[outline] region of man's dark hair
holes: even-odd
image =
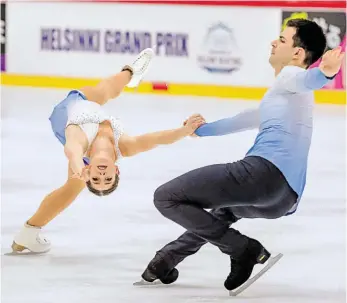
[[[306,55],[304,63],[309,66],[316,62],[317,60],[321,58],[325,51],[327,42],[326,43],[326,38],[322,29],[318,24],[312,21],[305,19],[292,19],[287,22],[286,27],[292,27],[296,29],[296,33],[293,37],[294,47],[301,47],[306,51]]]
[[[98,196],[105,196],[110,194],[118,187],[119,179],[119,175],[117,174],[116,173],[114,182],[110,188],[105,190],[99,190],[95,189],[90,181],[87,181],[86,184],[89,191]]]

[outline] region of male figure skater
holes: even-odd
[[[259,132],[253,145],[242,160],[232,163],[211,165],[193,170],[174,179],[159,187],[154,193],[154,204],[161,214],[185,228],[187,232],[158,251],[142,275],[143,279],[150,282],[158,279],[167,284],[175,281],[178,276],[177,265],[188,256],[194,254],[208,241],[230,257],[231,271],[224,283],[225,289],[232,290],[237,288],[248,280],[256,264],[265,263],[271,255],[257,240],[247,237],[229,226],[241,218],[260,218],[273,219],[294,213],[305,189],[308,156],[311,143],[314,99],[313,91],[321,88],[338,73],[344,56],[340,47],[325,53],[318,68],[308,69],[308,67],[322,57],[326,47],[326,39],[321,28],[314,22],[302,19],[290,20],[277,40],[271,42],[272,50],[269,61],[274,69],[276,79],[264,96],[258,109],[245,111],[233,117],[200,126],[194,133],[198,136],[218,136],[259,127]],[[213,209],[210,213],[204,209]]]

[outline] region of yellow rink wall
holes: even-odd
[[[136,90],[126,88],[125,92],[148,93],[174,95],[204,96],[237,99],[260,100],[268,88],[255,87],[225,86],[201,84],[161,83],[143,82]],[[98,83],[101,79],[87,78],[75,78],[51,76],[45,76],[29,75],[2,73],[1,76],[1,85],[20,86],[39,87],[44,88],[67,89],[77,89],[85,86],[94,85]],[[346,105],[346,90],[325,90],[323,89],[315,92],[315,99],[316,103]]]

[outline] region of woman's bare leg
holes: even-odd
[[[45,238],[40,235],[41,228],[51,221],[56,217],[73,202],[84,188],[85,186],[85,182],[81,180],[68,178],[68,181],[61,187],[46,196],[33,216],[28,220],[19,233],[15,236],[12,248],[14,252],[21,252],[26,249],[28,249],[32,252],[41,253],[49,251],[51,246],[50,242]],[[69,176],[71,176],[71,169],[69,169]]]
[[[90,86],[82,88],[81,91],[89,101],[93,101],[101,105],[103,105],[109,101],[119,96],[123,90],[125,86],[134,87],[138,86],[141,81],[148,70],[152,59],[154,56],[154,50],[149,48],[142,51],[135,59],[131,65],[127,65],[123,67],[122,71],[115,75],[104,79],[97,84],[98,85],[92,87]]]
[[[93,87],[91,86],[85,87],[80,90],[85,96],[89,100],[97,103],[103,105],[109,101],[119,96],[125,87],[131,80],[132,74],[130,70],[125,70],[115,75],[107,78],[100,81],[97,85]]]
[[[63,186],[57,189],[51,193],[47,195],[41,203],[38,209],[34,215],[27,221],[27,224],[37,227],[42,227],[44,226],[56,217],[74,201],[80,193],[85,187],[85,182],[80,180],[74,179],[69,179]]]

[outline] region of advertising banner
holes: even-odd
[[[96,5],[91,3],[10,3],[9,17],[12,21],[8,33],[11,38],[8,45],[11,56],[8,60],[11,73],[99,78],[117,72],[123,65],[129,64],[140,51],[147,47],[156,46],[156,56],[151,69],[146,77],[146,81],[162,81],[180,83],[251,86],[269,86],[273,80],[273,72],[268,62],[271,41],[278,36],[282,10],[273,8],[260,8],[188,6],[183,7],[171,5],[111,4]],[[141,10],[141,18],[131,18],[135,10]],[[261,29],[257,33],[256,26]]]

